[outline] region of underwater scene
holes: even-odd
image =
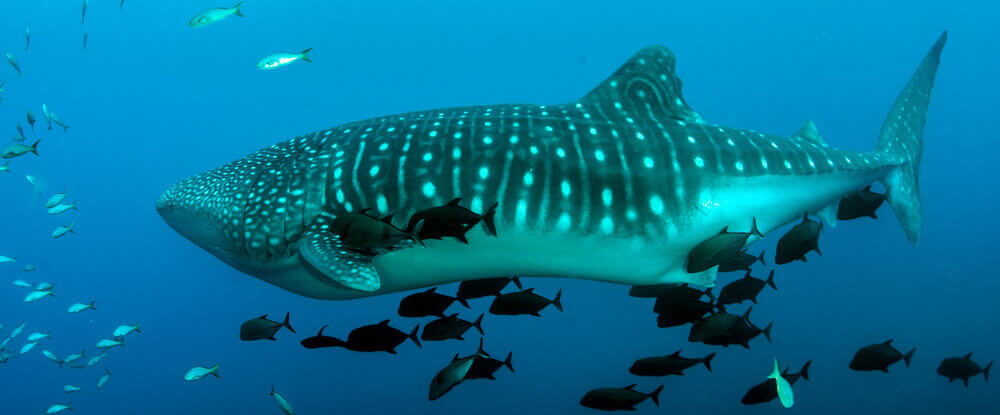
[[[503,1],[430,1],[6,0],[0,6],[0,129],[10,135],[0,150],[0,414],[446,414],[582,414],[634,410],[643,413],[994,414],[998,403],[991,371],[1000,354],[992,235],[999,233],[995,130],[1000,6],[990,1]]]

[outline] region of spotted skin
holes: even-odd
[[[714,270],[689,275],[682,271],[683,259],[693,246],[724,228],[749,229],[754,217],[764,232],[819,210],[847,194],[895,172],[903,165],[916,169],[910,154],[889,147],[905,145],[907,136],[881,145],[885,151],[853,152],[831,147],[810,134],[785,137],[712,124],[688,107],[680,93],[674,55],[662,46],[643,48],[602,84],[578,101],[561,105],[492,105],[421,111],[363,120],[293,138],[173,186],[162,195],[156,206],[168,224],[185,236],[238,269],[295,292],[316,298],[345,299],[423,287],[465,279],[519,275],[564,276],[633,284],[680,282],[712,285]],[[492,237],[477,229],[470,231],[468,247],[447,239],[378,256],[365,262],[323,236],[324,215],[371,209],[379,216],[391,213],[402,222],[415,213],[459,197],[478,214],[498,202],[495,220],[500,237]],[[937,61],[929,70],[926,58],[918,72],[932,80]],[[362,275],[347,283],[319,274]],[[929,85],[917,83],[919,93],[929,95]],[[926,101],[911,110],[926,111]],[[308,272],[309,266],[330,272]],[[931,54],[940,53],[941,40]]]

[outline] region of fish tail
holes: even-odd
[[[653,401],[656,406],[659,406],[659,395],[665,386],[661,385],[658,387],[648,395],[651,400]]]
[[[37,156],[39,156],[39,154],[37,151],[37,147],[39,144],[41,140],[37,140],[36,142],[32,144],[30,148],[32,153]]]
[[[91,309],[96,311],[96,305],[95,307],[96,300],[94,300],[90,302],[89,305]]]
[[[704,358],[703,357],[702,362],[709,372],[711,372],[712,371],[711,364],[712,359],[716,356],[716,352],[712,352]]]
[[[241,1],[237,3],[231,8],[233,10],[233,14],[240,17],[245,17],[240,8],[242,6],[243,2]]]
[[[554,298],[551,302],[551,304],[555,306],[558,310],[562,312],[563,308],[561,302],[561,290],[559,290]]]
[[[467,299],[458,297],[456,297],[455,300],[461,304],[463,306],[468,309],[469,308],[471,308],[467,301]]]
[[[300,52],[300,59],[301,59],[306,62],[312,63],[312,61],[309,55],[307,54],[314,48],[308,48]]]
[[[772,343],[771,334],[771,330],[773,326],[773,322],[770,322],[765,328],[762,332],[769,343]]]
[[[515,372],[513,367],[512,364],[512,352],[511,350],[506,358],[503,363],[513,374]]]
[[[907,353],[904,357],[904,362],[906,366],[906,367],[910,367],[911,360],[913,355],[915,352],[916,348],[913,348],[912,350]]]
[[[930,96],[940,59],[940,54],[947,38],[946,30],[929,51],[890,109],[879,135],[877,147],[877,152],[898,159],[901,164],[887,173],[881,180],[887,188],[888,201],[910,242],[915,245],[919,242],[922,224],[922,205],[919,193],[918,174],[923,145],[923,133]]]
[[[495,223],[495,219],[496,210],[498,206],[498,202],[495,202],[482,216],[482,221],[487,231],[490,235],[495,237],[498,236]]]
[[[135,325],[134,331],[141,334],[142,332],[140,331],[139,324],[141,324],[137,321],[135,324]]]
[[[774,270],[771,270],[771,271],[766,281],[766,284],[771,286],[774,290],[778,290],[774,282]]]
[[[808,370],[811,365],[811,360],[805,363],[799,373],[799,376],[808,381],[810,380]]]
[[[485,313],[482,313],[473,323],[473,327],[474,327],[483,335],[485,334],[483,329],[482,326],[482,321],[484,317]]]
[[[767,264],[765,260],[765,252],[763,249],[760,254],[757,258],[758,261],[761,262],[762,265],[767,266]]]
[[[984,369],[983,372],[985,381],[987,381],[988,383],[989,377],[989,372],[994,362],[991,361]]]
[[[210,371],[211,374],[218,378],[221,378],[217,371],[220,365],[218,364],[217,364],[213,366]]]
[[[520,290],[524,288],[523,287],[519,277],[512,277],[512,280],[517,288]]]
[[[290,313],[286,311],[286,315],[282,323],[282,326],[286,327],[287,329],[293,333],[297,333],[296,332],[292,327],[290,324]]]
[[[419,330],[420,326],[418,323],[409,334],[408,338],[412,340],[417,346],[422,348],[422,345],[419,340],[418,335],[417,337]]]

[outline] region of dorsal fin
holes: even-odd
[[[326,327],[327,329],[328,325],[323,325],[319,331],[318,330],[317,336],[323,336],[323,333]]]
[[[965,358],[963,359],[971,359],[971,357],[973,353],[971,352],[969,353],[963,357]]]
[[[883,345],[890,346],[893,341],[893,339],[890,339],[886,341],[883,344]]]
[[[679,357],[681,351],[679,350],[677,351],[675,351],[672,355],[671,353],[670,357]]]
[[[596,105],[607,108],[608,113],[623,112],[634,118],[647,118],[651,116],[659,119],[666,118],[689,122],[703,122],[702,118],[687,105],[681,93],[682,84],[675,72],[676,58],[667,47],[655,45],[644,48],[634,55],[607,79],[577,102],[583,105]]]
[[[636,384],[631,384],[626,386],[622,389],[629,390],[633,390],[634,387],[638,385]]]
[[[460,203],[461,197],[450,200],[446,205],[447,206],[459,206],[459,201]]]
[[[821,146],[828,146],[819,134],[818,129],[813,121],[809,120],[791,137],[795,138],[799,138],[814,144]]]

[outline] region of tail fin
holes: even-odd
[[[37,141],[33,143],[30,147],[30,151],[36,156],[39,156],[39,153],[37,152],[37,148],[41,140],[37,140]]]
[[[989,372],[994,362],[991,361],[983,370],[984,378],[984,380],[988,382],[989,378]]]
[[[309,55],[309,52],[314,48],[308,48],[300,52],[300,57],[303,61],[307,62],[312,63],[312,61]]]
[[[799,373],[800,376],[804,379],[808,381],[810,380],[808,370],[811,364],[811,360],[805,363]]]
[[[220,365],[219,364],[215,364],[210,370],[210,373],[216,377],[219,378],[221,378],[217,371]]]
[[[418,335],[418,334],[420,326],[418,323],[409,334],[408,336],[417,346],[422,348],[422,345],[419,340]]]
[[[770,322],[762,331],[762,332],[770,344],[771,342],[772,344],[771,334],[771,330],[774,322]]]
[[[918,174],[923,145],[923,133],[930,96],[940,59],[940,54],[947,38],[946,30],[927,54],[891,108],[880,132],[877,147],[878,152],[899,158],[902,164],[882,179],[888,190],[887,195],[889,203],[910,241],[915,245],[919,242],[922,224],[922,206],[919,194]]]
[[[293,333],[297,333],[295,331],[290,324],[289,317],[290,319],[290,313],[286,312],[286,315],[282,323],[282,326],[286,327],[287,329]]]
[[[511,351],[503,362],[503,365],[507,367],[513,373],[514,373],[514,369],[512,365],[512,351]]]
[[[558,310],[562,312],[563,308],[561,302],[561,290],[559,290],[556,295],[554,299],[550,303],[555,306]]]
[[[469,304],[465,298],[457,297],[454,299],[463,306],[468,309],[469,308],[471,308]]]
[[[710,373],[712,370],[710,363],[712,359],[716,356],[715,352],[708,354],[705,358],[703,358],[702,362]]]
[[[910,351],[903,357],[906,367],[910,367],[911,360],[913,355],[915,352],[916,348],[914,348]]]
[[[472,324],[483,336],[485,334],[482,327],[482,321],[485,314],[486,313],[482,313]]]
[[[662,390],[663,390],[664,386],[660,384],[660,386],[650,393],[649,396],[656,406],[659,406],[659,395]]]
[[[498,235],[497,232],[494,219],[495,217],[496,209],[498,206],[498,202],[492,205],[483,215],[483,223],[486,228],[488,234],[494,237]]]
[[[89,305],[91,309],[96,311],[96,305],[95,307],[96,300],[94,300],[90,302]]]
[[[769,285],[775,290],[777,290],[773,277],[774,277],[774,270],[771,270],[771,271],[766,281],[765,281],[767,285]]]
[[[240,8],[242,6],[243,2],[241,1],[237,3],[231,8],[233,10],[233,14],[240,17],[245,17]]]
[[[765,260],[765,252],[763,249],[760,254],[757,258],[757,259],[762,265],[767,266],[767,264]]]

